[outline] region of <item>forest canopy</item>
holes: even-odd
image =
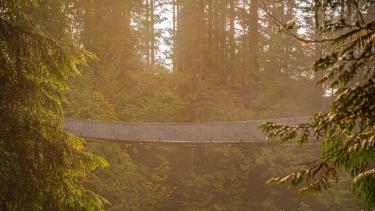
[[[374,124],[374,59],[375,3],[370,0],[287,0],[274,1],[252,0],[43,0],[0,0],[0,210],[213,210],[348,209],[358,209],[359,205],[350,199],[350,181],[353,180],[354,194],[368,207],[374,207],[374,172],[373,168]],[[302,148],[279,146],[268,147],[238,147],[148,146],[110,143],[80,139],[64,131],[64,117],[132,122],[191,122],[233,121],[313,115],[310,123],[288,127],[267,122],[262,127],[270,137],[279,137],[283,143],[293,138],[304,144],[312,135],[322,140],[322,148],[310,147]],[[308,181],[306,191],[318,191],[332,185],[336,188],[322,195],[302,197],[289,190],[263,185],[269,177],[292,172],[302,164],[317,157],[321,157],[300,171],[284,177],[276,177],[271,181],[277,183],[290,182],[291,186],[300,186],[307,176]],[[351,180],[344,176],[348,170],[351,174]],[[325,194],[335,199],[329,202]],[[336,178],[343,178],[335,185]]]

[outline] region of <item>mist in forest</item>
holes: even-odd
[[[255,119],[308,116],[326,107],[331,98],[323,93],[323,85],[316,85],[318,74],[313,72],[312,65],[324,49],[323,45],[303,43],[280,31],[280,26],[265,12],[274,14],[281,21],[294,20],[304,24],[294,32],[305,38],[317,36],[312,14],[305,14],[308,19],[296,16],[304,12],[300,9],[306,2],[291,0],[286,1],[234,0],[149,0],[127,1],[109,1],[83,1],[72,8],[73,14],[79,16],[77,40],[88,50],[94,53],[99,59],[82,72],[82,76],[72,81],[68,99],[69,103],[65,107],[65,115],[70,117],[130,122],[226,122]],[[300,163],[306,162],[319,152],[310,148],[298,152],[297,147],[257,146],[251,145],[238,147],[159,145],[122,145],[95,142],[89,144],[92,149],[111,163],[109,168],[98,170],[94,179],[88,181],[88,186],[107,198],[112,203],[111,210],[319,210],[356,208],[356,204],[350,197],[350,190],[346,188],[345,182],[338,184],[340,190],[318,195],[300,195],[294,190],[265,184],[270,177],[284,174],[297,168]]]
[[[77,24],[77,41],[88,50],[94,53],[99,59],[82,72],[83,76],[72,82],[72,90],[69,94],[70,102],[64,113],[68,116],[95,119],[116,120],[130,122],[194,122],[227,121],[302,116],[308,116],[325,107],[330,97],[323,97],[323,85],[316,86],[318,76],[312,70],[313,61],[321,55],[322,46],[313,44],[308,45],[280,32],[280,25],[265,14],[264,2],[256,1],[182,1],[128,1],[98,2],[84,1],[71,8],[79,20]],[[281,20],[288,20],[303,12],[297,9],[305,3],[295,1],[269,3],[267,9]],[[307,37],[314,36],[315,24],[309,21],[296,19],[306,23],[295,32]]]
[[[370,71],[372,64],[362,67],[362,63],[373,61],[374,41],[373,25],[365,23],[375,17],[375,4],[365,0],[356,1],[274,0],[98,0],[0,1],[0,80],[0,88],[5,91],[0,96],[0,152],[0,174],[4,179],[0,183],[0,210],[98,210],[175,210],[184,211],[301,210],[359,210],[364,206],[352,196],[354,184],[351,179],[371,167],[373,153],[366,154],[359,164],[354,162],[355,158],[338,153],[348,161],[337,164],[334,156],[317,160],[338,149],[347,149],[359,153],[358,146],[364,146],[372,150],[373,143],[341,147],[340,137],[366,138],[373,122],[373,113],[360,119],[343,119],[349,116],[364,115],[355,107],[345,110],[355,99],[346,104],[335,104],[336,97],[345,92],[343,86],[355,84],[350,81],[360,68]],[[64,120],[106,122],[112,126],[121,122],[141,124],[148,123],[205,124],[242,122],[257,120],[315,116],[308,124],[301,124],[300,130],[270,124],[261,126],[270,139],[252,143],[218,144],[213,140],[204,140],[205,144],[164,142],[160,137],[152,142],[131,141],[111,140],[85,137],[81,134],[71,134],[64,131]],[[363,60],[356,57],[363,51],[357,50],[341,55],[328,53],[334,49],[349,49],[357,45],[364,46]],[[334,140],[321,145],[307,141],[310,136],[316,136],[319,141]],[[345,66],[338,62],[353,61],[359,62],[342,71]],[[338,41],[333,38],[351,30],[355,31]],[[370,105],[361,111],[372,111],[374,101],[362,100]],[[305,180],[314,184],[305,189],[298,189]],[[324,111],[330,110],[356,113],[341,115]],[[343,43],[340,48],[336,48],[326,42]],[[353,94],[369,100],[374,92],[366,95]],[[345,82],[328,82],[341,73],[337,78]],[[363,132],[362,136],[352,135],[350,131]],[[295,171],[301,171],[287,178],[280,178]],[[362,40],[354,44],[346,42],[357,38]],[[364,197],[363,192],[356,193],[358,198]],[[19,141],[5,142],[10,137]],[[277,185],[268,183],[285,183],[289,185]],[[33,193],[40,187],[45,191]],[[312,166],[309,170],[303,171],[305,166]],[[314,180],[315,174],[323,179]],[[294,137],[298,141],[286,142]],[[11,160],[17,161],[17,165],[12,165]]]

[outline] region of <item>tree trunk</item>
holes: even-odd
[[[172,38],[172,43],[173,41],[172,51],[173,55],[172,56],[172,67],[173,71],[176,71],[177,69],[177,61],[176,43],[176,0],[174,0],[172,1],[173,15],[173,21]]]
[[[316,5],[315,8],[315,18],[314,16],[315,24],[315,32],[314,36],[316,40],[321,40],[323,37],[320,29],[322,22],[321,24],[322,16],[322,11],[319,5]],[[318,81],[322,79],[323,77],[323,72],[321,71],[314,73],[314,80],[318,87],[317,90],[317,99],[320,105],[319,105],[321,108],[322,109],[325,107],[323,99],[324,91],[323,83],[318,85]],[[315,59],[319,59],[322,55],[322,47],[320,43],[315,43],[314,57]]]
[[[225,1],[219,0],[219,9],[220,13],[219,28],[219,42],[220,50],[219,63],[221,63],[222,75],[222,84],[226,86],[227,80],[227,45],[226,40],[227,36],[226,29],[226,16],[227,18],[226,9],[227,5]]]
[[[259,0],[251,0],[250,7],[250,16],[249,25],[250,29],[249,36],[249,47],[250,47],[249,51],[250,61],[250,71],[252,76],[259,71],[258,55],[259,41],[258,21],[259,17],[258,13],[259,7]]]
[[[149,24],[150,24],[149,19],[150,15],[149,14],[149,0],[146,0],[145,7],[146,5],[146,24],[145,22],[146,34],[145,44],[146,52],[146,62],[149,66],[150,62],[150,43],[149,38],[150,34],[149,27],[150,29]]]
[[[150,25],[151,41],[151,59],[151,63],[152,69],[154,69],[155,61],[155,39],[154,24],[155,26],[154,19],[154,0],[150,0]]]
[[[204,64],[204,49],[205,51],[204,38],[206,33],[204,25],[205,25],[204,18],[204,0],[200,0],[199,5],[199,30],[200,36],[198,37],[199,43],[199,64],[198,81],[199,85],[202,81]]]
[[[230,0],[229,5],[229,37],[228,35],[229,43],[229,59],[228,71],[230,71],[230,75],[232,73],[234,64],[235,52],[236,47],[235,40],[235,19],[236,15],[235,6],[235,0]],[[228,79],[230,80],[230,78]],[[230,83],[230,81],[228,82]]]

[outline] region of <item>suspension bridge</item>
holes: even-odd
[[[127,143],[192,143],[196,144],[219,143],[235,144],[242,143],[269,143],[275,141],[266,139],[264,133],[258,129],[262,123],[269,121],[286,125],[293,125],[308,122],[310,117],[295,117],[291,118],[270,119],[228,122],[189,123],[139,123],[117,122],[94,120],[88,120],[65,118],[65,129],[75,135],[88,139],[112,140]]]

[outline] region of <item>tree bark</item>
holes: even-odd
[[[249,34],[249,45],[250,67],[250,71],[252,75],[253,75],[259,71],[258,55],[259,47],[259,30],[258,23],[259,17],[258,13],[259,7],[259,0],[251,0],[250,7],[250,16],[249,25],[250,29]]]
[[[155,61],[155,39],[154,24],[155,26],[154,19],[154,0],[150,0],[150,25],[151,41],[150,39],[151,45],[151,63],[152,69],[154,69]]]
[[[145,7],[146,5],[146,24],[145,22],[146,34],[145,44],[146,52],[146,62],[149,66],[150,62],[150,43],[149,38],[150,34],[149,27],[149,16],[150,18],[149,11],[149,0],[146,0]]]
[[[173,15],[173,19],[172,38],[172,43],[173,41],[172,48],[172,54],[173,52],[172,59],[172,67],[173,71],[176,71],[177,69],[177,61],[176,43],[176,0],[173,0],[172,3]]]
[[[235,0],[230,0],[229,5],[229,34],[228,38],[229,46],[229,50],[228,54],[229,58],[228,64],[229,63],[227,70],[231,72],[228,74],[232,74],[234,64],[235,54],[236,45],[235,42],[235,20],[236,16],[235,5]],[[230,80],[230,78],[226,79],[229,80]]]

